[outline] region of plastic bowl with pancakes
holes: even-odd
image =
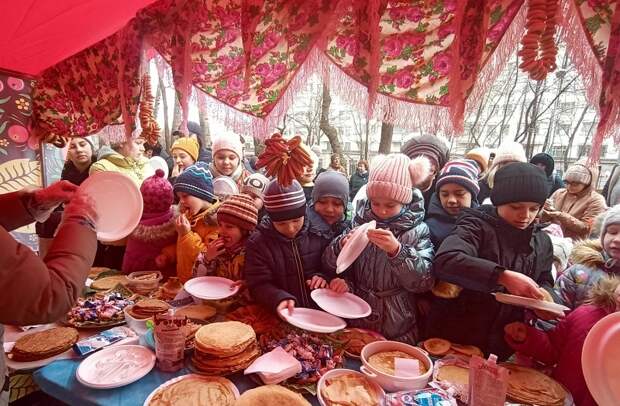
[[[363,365],[360,367],[360,371],[387,391],[392,392],[406,390],[421,389],[426,386],[432,375],[433,369],[433,365],[427,354],[419,348],[404,343],[393,341],[378,341],[367,344],[362,350],[360,356]],[[392,372],[394,356],[398,356],[399,354],[403,357],[410,357],[419,360],[422,374],[415,377],[403,377],[387,373]]]
[[[365,375],[359,372],[347,369],[334,369],[324,374],[319,381],[317,388],[317,397],[321,406],[351,405],[362,406],[372,406],[380,404],[381,400],[385,398],[385,391],[375,382],[371,380]]]

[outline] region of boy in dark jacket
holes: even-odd
[[[326,287],[329,279],[321,270],[321,255],[329,243],[329,239],[315,232],[306,214],[306,201],[303,189],[295,179],[290,187],[283,187],[275,180],[269,184],[265,193],[264,203],[268,215],[258,227],[257,232],[250,237],[246,245],[246,261],[245,268],[247,284],[251,295],[257,302],[269,310],[276,312],[288,308],[291,313],[294,307],[314,307],[310,294],[310,290]]]
[[[511,294],[538,299],[550,298],[553,286],[551,268],[553,260],[552,240],[539,227],[533,224],[548,195],[548,189],[544,173],[534,165],[527,163],[511,163],[496,172],[491,197],[494,206],[482,206],[480,210],[464,209],[458,220],[456,230],[445,239],[435,258],[434,269],[437,278],[463,287],[458,297],[442,303],[442,309],[433,309],[429,327],[429,335],[442,337],[458,343],[476,345],[486,353],[494,353],[501,359],[507,359],[513,352],[505,341],[503,327],[512,322],[524,320],[524,309],[498,303],[490,293],[503,291]]]
[[[431,198],[430,204],[425,222],[429,227],[431,239],[435,248],[437,250],[445,238],[454,230],[457,218],[463,208],[477,207],[477,196],[480,189],[478,183],[478,167],[475,161],[465,159],[461,160],[452,160],[445,165],[437,179],[436,191]]]
[[[313,229],[331,241],[331,240],[339,235],[350,226],[350,222],[346,220],[346,213],[349,196],[349,190],[346,176],[340,172],[334,171],[325,171],[317,176],[313,187],[311,204],[307,211],[307,214],[311,222]]]

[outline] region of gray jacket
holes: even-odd
[[[377,228],[389,228],[401,243],[402,247],[399,253],[393,258],[388,257],[387,253],[370,242],[355,262],[341,276],[347,280],[352,292],[368,302],[372,309],[372,314],[366,318],[350,321],[352,326],[370,329],[382,333],[386,338],[414,344],[418,338],[418,327],[416,321],[416,303],[415,294],[429,291],[435,282],[431,272],[431,264],[434,253],[427,225],[423,221],[424,213],[423,195],[415,188],[413,202],[407,206],[401,214],[392,219],[385,221],[378,219],[371,211],[369,202],[365,201],[358,206],[358,211],[353,221],[353,227],[373,220],[377,221]],[[324,252],[323,261],[326,269],[335,269],[337,256],[340,252],[340,241],[346,233],[336,238]]]

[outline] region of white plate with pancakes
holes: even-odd
[[[146,399],[143,406],[153,406],[175,404],[181,401],[188,402],[185,404],[199,404],[199,401],[204,401],[206,396],[209,400],[204,404],[209,404],[225,406],[232,405],[236,399],[240,396],[238,389],[230,380],[220,377],[207,376],[196,374],[188,374],[171,379],[165,382],[155,389]]]

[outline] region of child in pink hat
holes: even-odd
[[[144,180],[140,189],[143,199],[143,212],[142,217],[137,227],[128,238],[126,251],[123,260],[122,271],[127,274],[136,271],[153,270],[158,269],[155,263],[155,259],[165,247],[176,244],[177,235],[173,207],[173,188],[169,181],[165,178],[162,170],[158,169],[154,175]],[[160,271],[166,276],[175,276],[175,264],[172,263]]]
[[[243,157],[243,145],[238,135],[233,134],[231,135],[221,135],[213,137],[212,142],[212,162],[210,166],[210,170],[214,178],[222,176],[227,176],[231,178],[236,182],[239,189],[243,186],[243,181],[250,174],[245,168],[242,161]]]
[[[340,292],[351,290],[371,305],[372,313],[368,317],[352,321],[351,325],[377,331],[389,339],[414,344],[418,341],[415,294],[429,291],[435,282],[431,273],[431,264],[434,253],[428,228],[424,221],[424,201],[421,192],[415,187],[429,178],[430,164],[427,157],[419,156],[412,160],[402,153],[377,157],[371,164],[367,189],[368,200],[359,205],[353,221],[353,227],[376,220],[376,229],[367,231],[369,243],[361,254],[343,274],[347,281],[337,278],[331,281],[330,288]],[[336,259],[349,240],[352,232],[334,239],[324,254],[323,260],[328,267],[336,269]]]

